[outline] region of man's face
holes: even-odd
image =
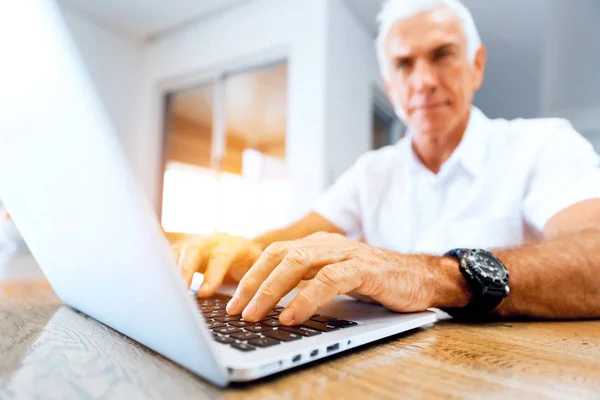
[[[457,126],[463,121],[470,107],[475,92],[481,86],[485,64],[485,52],[483,48],[479,51],[474,64],[468,59],[467,42],[461,22],[453,13],[441,7],[434,10],[422,12],[410,18],[399,21],[392,27],[385,41],[385,53],[387,61],[388,77],[384,82],[392,103],[401,110],[405,124],[416,134],[430,136],[443,135]]]

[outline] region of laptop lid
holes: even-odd
[[[220,386],[227,384],[224,367],[217,362],[208,332],[193,301],[189,297],[153,211],[137,186],[120,144],[79,57],[56,5],[52,0],[20,0],[0,5],[0,47],[3,62],[0,79],[0,196],[57,295],[66,303],[162,354]]]

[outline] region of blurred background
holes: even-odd
[[[396,142],[405,129],[395,116],[382,88],[373,42],[377,27],[375,19],[383,1],[366,0],[58,0],[63,16],[141,185],[153,203],[166,232],[208,233],[218,230],[250,237],[291,220],[308,211],[322,192],[364,152]],[[489,55],[486,81],[475,102],[488,116],[505,118],[557,116],[567,118],[600,150],[600,2],[596,0],[465,0],[476,21]]]

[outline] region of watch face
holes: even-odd
[[[499,283],[505,279],[507,275],[506,270],[495,258],[487,253],[483,252],[477,252],[471,257],[470,257],[473,262],[473,268],[478,274],[487,279],[495,281]]]

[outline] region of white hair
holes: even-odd
[[[467,41],[467,53],[470,61],[473,62],[477,52],[482,43],[481,39],[471,13],[460,0],[388,0],[383,6],[377,18],[379,25],[379,32],[376,41],[376,49],[382,76],[387,79],[389,75],[387,60],[385,56],[385,47],[386,39],[391,29],[396,22],[409,18],[421,12],[432,10],[440,6],[445,7],[458,17],[462,24]]]

